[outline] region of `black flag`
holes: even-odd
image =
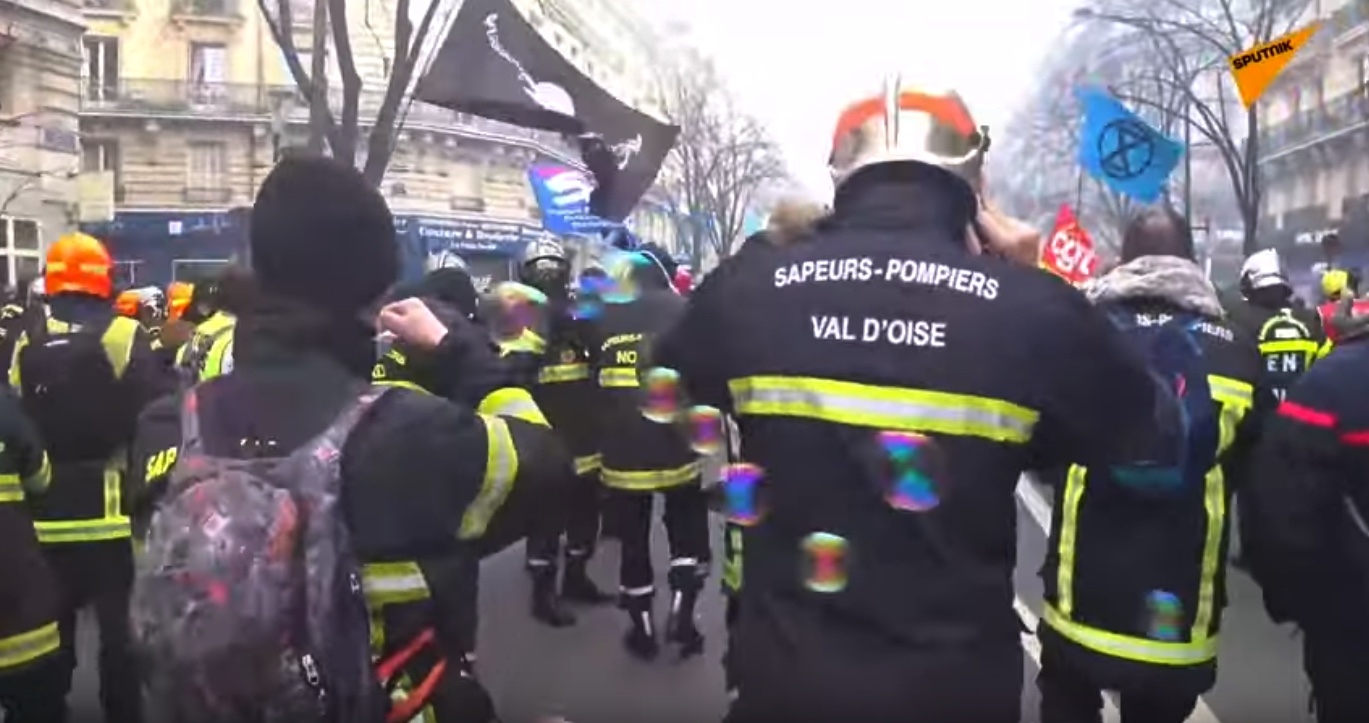
[[[523,127],[541,129],[578,137],[585,160],[599,187],[591,201],[591,212],[615,222],[624,219],[653,183],[680,130],[625,105],[578,70],[545,41],[508,0],[465,0],[440,50],[414,90],[417,100]]]

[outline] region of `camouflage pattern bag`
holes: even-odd
[[[371,663],[369,621],[361,586],[360,564],[353,554],[340,503],[340,455],[350,431],[387,389],[373,386],[347,407],[328,429],[286,458],[240,459],[209,456],[202,445],[195,387],[186,392],[181,416],[182,443],[164,500],[152,518],[144,552],[139,558],[132,599],[132,621],[152,709],[170,723],[378,723],[385,719],[388,703]]]

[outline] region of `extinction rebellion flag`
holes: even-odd
[[[545,41],[508,0],[465,0],[446,38],[425,75],[419,81],[414,92],[417,100],[519,126],[581,137],[581,149],[597,185],[590,207],[596,216],[618,221],[626,217],[652,184],[679,133],[679,128],[659,121],[620,102],[578,70]]]

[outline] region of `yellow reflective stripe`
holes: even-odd
[[[1217,611],[1217,577],[1223,562],[1221,553],[1222,539],[1226,526],[1226,505],[1227,495],[1223,468],[1219,461],[1204,477],[1204,504],[1206,526],[1199,580],[1199,598],[1191,638],[1195,642],[1206,640],[1211,636],[1213,620]],[[1244,403],[1223,401],[1219,421],[1219,433],[1218,452],[1219,457],[1227,451],[1235,441],[1239,425],[1250,408],[1249,402]],[[1213,395],[1216,399],[1219,395],[1214,387]]]
[[[1207,376],[1212,398],[1217,403],[1248,407],[1253,405],[1254,386],[1249,383],[1228,377],[1212,374]]]
[[[1262,354],[1283,353],[1292,353],[1315,354],[1318,346],[1314,341],[1303,339],[1299,340],[1270,341],[1259,344],[1259,349]]]
[[[100,339],[101,343],[113,367],[115,378],[121,379],[131,361],[133,343],[136,336],[141,327],[136,321],[125,317],[115,317]]]
[[[12,474],[4,474],[0,476],[0,503],[11,502],[22,502],[25,498],[25,489],[18,475]]]
[[[31,474],[22,478],[22,486],[28,491],[34,493],[39,493],[45,491],[49,486],[51,479],[51,467],[49,458],[46,452],[42,452],[39,469]]]
[[[1000,442],[1023,443],[1029,441],[1039,415],[1036,411],[1002,400],[971,395],[870,385],[828,379],[780,376],[756,376],[730,380],[729,385],[738,414],[800,417],[834,423],[882,429],[980,437]]]
[[[428,599],[431,595],[427,582],[417,562],[401,562],[371,563],[363,565],[362,576],[364,594],[368,605],[378,609],[386,605],[413,602]]]
[[[22,395],[22,379],[19,360],[21,353],[28,343],[27,333],[25,332],[20,334],[12,353],[8,373],[8,381],[9,385],[16,395]]]
[[[602,454],[594,454],[573,458],[575,475],[583,475],[588,474],[597,470],[601,467],[602,461]]]
[[[381,380],[373,381],[373,384],[377,386],[392,387],[406,389],[424,394],[431,394],[426,389],[410,381],[385,379]]]
[[[1071,465],[1066,478],[1061,515],[1056,587],[1057,604],[1062,614],[1069,618],[1073,613],[1073,573],[1075,565],[1074,553],[1077,540],[1077,527],[1079,510],[1084,494],[1087,472],[1083,466]]]
[[[60,646],[60,637],[57,624],[53,621],[36,629],[5,638],[0,638],[0,669],[13,668],[29,663],[45,655],[56,652]]]
[[[35,520],[34,525],[39,541],[45,543],[88,542],[126,538],[131,536],[130,519],[122,513],[122,489],[123,473],[117,462],[110,462],[103,471],[103,491],[104,517],[99,519],[75,520]]]
[[[540,336],[531,330],[525,329],[518,338],[501,342],[499,345],[501,357],[513,353],[528,353],[539,354],[545,352],[546,342]]]
[[[741,528],[734,526],[729,526],[726,533],[728,537],[728,546],[731,554],[727,554],[724,559],[722,582],[724,586],[733,591],[741,590],[742,580],[742,559],[743,537]]]
[[[589,365],[585,363],[573,363],[543,366],[538,373],[538,384],[560,383],[583,380],[587,380],[589,376]]]
[[[643,490],[660,489],[677,486],[691,482],[701,475],[701,464],[696,461],[678,468],[663,470],[613,470],[606,467],[601,469],[601,480],[604,485],[618,489],[633,490]]]
[[[233,346],[233,337],[231,333],[220,333],[223,334],[212,341],[207,354],[203,370],[200,375],[200,381],[206,381],[224,374],[224,361]],[[231,332],[231,328],[223,331]]]
[[[639,386],[639,379],[636,367],[605,367],[598,372],[598,383],[600,387],[615,387],[622,388]]]
[[[550,427],[548,422],[532,397],[526,390],[520,388],[506,387],[491,392],[477,405],[477,414],[515,418],[539,426]]]
[[[1334,347],[1334,343],[1328,338],[1324,342],[1317,352],[1317,358],[1320,359],[1328,355]]]
[[[458,537],[464,540],[476,539],[484,534],[490,522],[510,494],[518,472],[519,460],[507,422],[498,416],[483,415],[479,417],[484,421],[487,431],[487,457],[480,491],[468,507],[461,520]]]
[[[1256,338],[1263,338],[1273,325],[1281,323],[1293,323],[1303,335],[1307,337],[1311,337],[1311,330],[1305,323],[1293,316],[1292,311],[1288,309],[1284,309],[1272,316],[1262,324]],[[1260,346],[1264,346],[1263,342]]]
[[[1082,646],[1108,656],[1158,665],[1179,666],[1191,666],[1211,661],[1216,657],[1218,645],[1217,637],[1210,637],[1200,641],[1186,642],[1165,642],[1117,634],[1092,628],[1067,619],[1049,603],[1044,603],[1042,621],[1063,636]]]

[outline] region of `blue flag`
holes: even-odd
[[[1083,109],[1084,119],[1080,137],[1079,162],[1084,169],[1115,191],[1144,203],[1151,203],[1158,199],[1168,177],[1177,165],[1184,151],[1183,146],[1153,128],[1106,92],[1095,88],[1081,88],[1076,94]]]
[[[543,228],[557,235],[573,234],[595,234],[621,225],[593,215],[590,210],[590,198],[596,186],[588,174],[564,165],[549,163],[538,163],[530,166],[528,172],[529,182],[542,214]]]

